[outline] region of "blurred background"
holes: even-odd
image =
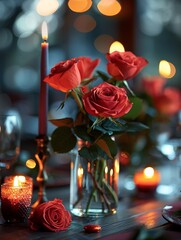
[[[180,90],[181,86],[181,4],[180,0],[143,0],[98,0],[88,1],[84,7],[83,4],[87,1],[79,0],[66,1],[62,0],[0,0],[0,111],[3,112],[8,110],[18,112],[22,125],[22,143],[20,159],[24,164],[28,158],[33,158],[36,151],[36,144],[35,139],[38,133],[38,104],[39,98],[40,76],[41,32],[41,27],[44,20],[48,23],[49,60],[49,69],[51,69],[56,63],[73,57],[84,56],[101,59],[101,63],[98,68],[104,71],[106,64],[105,54],[110,51],[111,45],[115,42],[120,46],[124,47],[125,51],[132,51],[136,55],[144,57],[149,61],[149,65],[143,70],[139,76],[138,83],[141,77],[158,75],[167,79],[167,85],[172,86]],[[56,102],[64,98],[64,94],[49,88],[49,118],[53,114],[51,110]],[[180,112],[178,111],[174,116],[174,128],[180,124]],[[164,72],[163,64],[167,64],[169,71]],[[48,133],[51,134],[52,128],[51,123],[48,127]],[[132,85],[137,89],[137,82]],[[124,148],[128,151],[128,146]]]

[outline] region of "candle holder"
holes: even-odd
[[[16,222],[26,222],[30,213],[31,205],[32,193],[32,189],[31,185],[27,184],[23,184],[16,186],[9,182],[10,183],[5,183],[1,185],[1,210],[4,220],[11,223]]]
[[[46,171],[45,166],[46,161],[49,156],[48,143],[49,142],[48,137],[39,135],[36,139],[37,143],[37,152],[35,155],[35,157],[38,163],[39,169],[38,174],[36,179],[38,184],[38,198],[36,202],[32,205],[32,209],[35,208],[42,203],[48,201],[46,194],[46,183],[48,179],[48,176]]]

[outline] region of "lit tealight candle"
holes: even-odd
[[[134,178],[134,182],[137,189],[143,192],[150,191],[155,191],[160,181],[160,174],[157,170],[152,168],[153,167],[148,167],[144,169],[135,173]]]
[[[5,183],[13,183],[16,177],[16,181],[18,181],[18,182],[23,184],[27,184],[31,185],[32,189],[33,187],[33,179],[31,177],[27,176],[19,175],[15,176],[11,175],[12,176],[6,176],[4,180]]]
[[[8,182],[1,185],[1,208],[2,214],[4,218],[7,222],[23,222],[27,221],[30,209],[32,196],[32,186],[28,184],[21,183],[18,179],[19,178],[15,177],[13,183],[12,182]]]

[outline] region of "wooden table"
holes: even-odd
[[[144,229],[147,229],[147,234],[153,235],[156,231],[157,235],[160,232],[164,236],[163,240],[169,239],[174,240],[181,239],[181,228],[169,223],[162,217],[161,212],[163,207],[169,203],[164,201],[149,197],[148,199],[142,198],[131,198],[125,197],[119,201],[119,208],[117,214],[109,216],[102,218],[80,218],[73,216],[73,220],[70,228],[66,231],[56,233],[52,232],[39,232],[41,231],[35,232],[30,230],[26,224],[9,224],[5,223],[0,225],[0,240],[11,240],[9,239],[17,240],[45,240],[49,239],[50,240],[54,239],[58,240],[60,239],[67,240],[65,239],[78,240],[100,239],[105,240],[128,240],[132,239],[137,240],[141,240],[133,236],[140,231],[141,228],[144,224]],[[63,202],[67,209],[69,204],[69,187],[60,187],[58,188],[48,188],[47,193],[49,200],[53,200],[55,198],[61,198]],[[101,224],[102,230],[98,233],[85,233],[83,229],[84,225],[93,223]],[[36,191],[34,197],[36,200]]]

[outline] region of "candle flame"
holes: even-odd
[[[125,52],[125,50],[123,44],[118,41],[116,41],[112,43],[110,47],[109,52],[110,53],[115,52],[113,51]]]
[[[48,38],[48,30],[47,23],[44,21],[42,24],[42,39],[46,41]]]
[[[117,174],[118,172],[119,174],[119,160],[117,159],[116,158],[114,167]]]
[[[25,183],[26,179],[25,176],[18,176],[18,180],[22,183]]]
[[[154,172],[155,172],[153,168],[152,167],[148,167],[144,169],[144,175],[148,178],[152,178],[154,176]]]
[[[110,176],[113,176],[113,169],[111,169],[110,172]]]
[[[78,169],[78,175],[79,177],[83,175],[83,169],[84,168],[80,167]]]
[[[19,187],[21,185],[21,181],[20,183],[19,179],[17,175],[14,179],[13,186],[15,187]]]
[[[106,165],[105,170],[106,175],[108,172],[108,167]]]

